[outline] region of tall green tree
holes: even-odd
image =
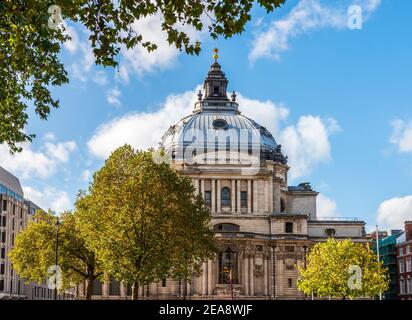
[[[344,299],[348,298],[352,299],[358,297],[374,297],[387,290],[389,283],[387,271],[383,266],[382,262],[378,262],[375,254],[371,251],[369,247],[359,243],[355,243],[348,239],[342,241],[338,241],[334,239],[329,239],[324,243],[317,243],[311,250],[308,256],[306,269],[299,265],[300,277],[298,280],[298,289],[309,295],[314,294],[320,297],[338,297]]]
[[[75,214],[68,212],[62,214],[57,225],[57,217],[51,213],[38,212],[25,230],[17,234],[14,247],[9,253],[13,268],[19,276],[27,281],[43,282],[47,278],[51,276],[49,272],[49,267],[55,265],[56,260],[56,241],[58,237],[58,265],[61,271],[61,290],[72,287],[86,281],[86,299],[91,299],[91,295],[93,290],[93,281],[103,275],[103,273],[93,251],[89,250],[85,245],[84,237],[80,233]]]
[[[189,54],[199,54],[202,45],[197,41],[193,41],[181,26],[189,26],[199,31],[206,29],[212,38],[223,37],[227,38],[243,32],[245,24],[251,19],[251,10],[255,0],[158,0],[152,1],[124,0],[120,1],[108,0],[1,0],[0,5],[0,144],[6,143],[12,152],[21,151],[21,143],[30,141],[36,136],[24,130],[28,121],[27,109],[32,106],[41,119],[47,119],[51,108],[59,108],[59,101],[52,96],[50,90],[51,86],[60,86],[68,82],[67,74],[59,56],[61,44],[70,39],[60,26],[61,20],[78,22],[90,32],[89,40],[94,52],[96,63],[105,66],[117,66],[116,57],[122,45],[130,49],[136,46],[142,46],[151,51],[157,48],[156,44],[146,40],[146,35],[132,28],[132,22],[151,15],[160,14],[162,21],[162,30],[166,33],[169,44]],[[286,0],[256,0],[258,4],[269,12],[283,4]]]
[[[98,255],[106,272],[118,280],[133,286],[133,299],[137,299],[138,287],[169,277],[181,280],[185,279],[200,267],[201,262],[213,256],[216,249],[214,235],[210,228],[210,212],[204,208],[202,197],[195,195],[190,179],[181,175],[165,163],[157,164],[153,160],[151,151],[134,151],[130,146],[126,145],[114,151],[106,161],[103,167],[95,173],[88,193],[77,201],[76,206],[82,228],[89,245]]]

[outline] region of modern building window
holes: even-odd
[[[221,205],[224,206],[230,206],[231,204],[231,200],[230,189],[227,187],[223,187],[221,190]]]
[[[406,272],[411,272],[412,270],[412,263],[411,258],[407,258],[409,259],[406,259]]]
[[[223,252],[219,253],[219,284],[238,284],[238,254],[230,248],[228,248]]]
[[[205,191],[205,205],[210,206],[211,206],[211,191]]]
[[[241,191],[240,196],[241,194],[241,207],[247,207],[247,191]]]
[[[291,288],[292,288],[293,284],[292,278],[288,278],[288,287]]]
[[[293,222],[286,222],[285,225],[285,233],[293,233]]]
[[[403,278],[401,278],[400,281],[400,294],[404,294],[405,292],[405,282]]]
[[[399,273],[404,273],[405,271],[405,265],[403,260],[399,260]]]
[[[280,204],[280,208],[281,212],[285,212],[286,208],[285,200],[282,198],[281,197]]]

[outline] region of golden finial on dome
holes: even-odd
[[[214,48],[213,52],[214,52],[213,58],[215,61],[216,62],[217,62],[218,56],[218,48]]]

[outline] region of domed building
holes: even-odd
[[[197,194],[201,194],[212,215],[211,224],[218,242],[219,252],[215,258],[204,263],[199,273],[193,273],[192,278],[185,283],[168,279],[139,289],[139,298],[148,299],[275,299],[300,299],[305,296],[297,289],[298,270],[297,265],[305,266],[308,249],[318,242],[324,241],[329,237],[365,242],[364,222],[353,218],[318,219],[316,212],[316,199],[318,192],[314,191],[309,183],[302,183],[297,186],[288,186],[288,173],[287,156],[283,154],[281,146],[266,128],[239,112],[235,91],[228,97],[227,91],[228,81],[218,62],[216,51],[215,59],[204,82],[203,91],[199,91],[192,113],[170,127],[162,137],[161,146],[170,157],[172,167],[191,179]],[[98,288],[103,298],[115,298],[110,292],[117,292],[123,299],[130,298],[131,290],[113,281]]]
[[[161,144],[172,160],[171,165],[185,175],[191,178],[197,193],[201,194],[212,215],[212,227],[218,241],[220,252],[215,259],[204,263],[200,274],[195,274],[187,284],[181,284],[170,281],[160,291],[172,298],[184,295],[188,298],[210,299],[237,298],[255,298],[264,299],[283,298],[288,299],[303,298],[302,292],[297,291],[298,265],[305,266],[305,258],[309,247],[332,236],[338,239],[350,238],[355,241],[364,241],[365,231],[363,222],[353,218],[339,219],[316,219],[316,198],[318,193],[312,189],[309,183],[302,183],[297,186],[288,186],[287,179],[288,167],[287,158],[271,133],[264,127],[242,114],[239,110],[235,92],[228,98],[227,89],[228,81],[216,58],[204,82],[203,92],[200,91],[192,113],[170,127],[163,136]]]

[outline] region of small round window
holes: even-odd
[[[226,121],[227,120],[221,119],[215,119],[212,124],[215,130],[216,129],[226,129],[228,125]]]

